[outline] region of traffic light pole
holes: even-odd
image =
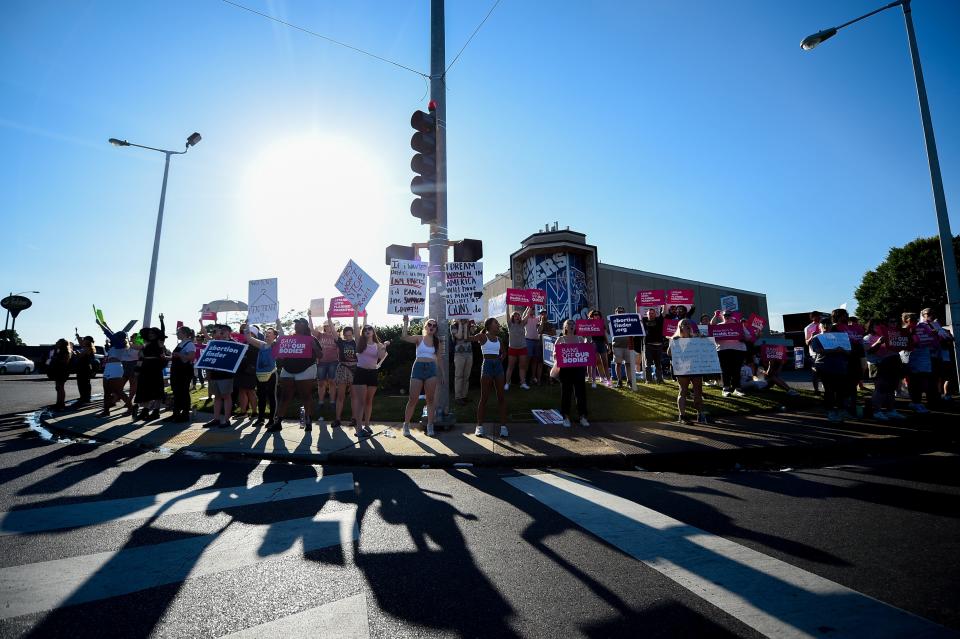
[[[446,115],[445,92],[445,29],[444,0],[431,0],[431,72],[430,87],[431,101],[435,103],[436,131],[436,220],[429,228],[429,261],[430,315],[437,320],[440,346],[437,356],[440,375],[440,383],[436,392],[436,421],[441,424],[449,423],[449,358],[448,354],[449,328],[446,316],[446,303],[444,277],[444,266],[447,260],[448,244],[447,210]]]

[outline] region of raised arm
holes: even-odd
[[[245,333],[247,342],[259,350],[261,350],[268,347],[265,341],[259,339],[252,335],[251,326],[248,322],[245,329]]]
[[[359,325],[358,321],[359,313],[356,309],[354,309],[353,324],[352,324],[355,337],[356,336],[360,335]],[[366,325],[366,318],[364,318],[364,325]]]
[[[316,332],[316,331],[312,316],[312,311],[308,309],[307,314],[308,321],[311,333],[312,334]]]
[[[161,313],[159,315],[161,335],[166,336],[166,333],[164,319],[164,315],[165,314]]]
[[[527,306],[523,312],[520,320],[525,322],[527,318],[531,315],[532,310],[533,306]]]
[[[409,343],[418,344],[422,337],[420,336],[413,336],[409,335],[409,316],[404,314],[403,320],[401,336],[401,340]]]

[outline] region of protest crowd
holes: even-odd
[[[227,428],[238,418],[275,433],[283,429],[283,419],[294,401],[300,412],[300,428],[310,433],[315,419],[329,418],[330,428],[342,428],[348,400],[352,435],[359,439],[373,436],[374,399],[384,380],[382,366],[390,354],[405,345],[414,352],[404,390],[408,394],[400,432],[409,437],[422,400],[426,435],[435,436],[437,388],[449,380],[454,404],[469,405],[471,372],[480,369],[475,436],[486,437],[487,408],[492,399],[496,404],[494,433],[507,438],[510,396],[538,385],[560,385],[558,409],[532,411],[541,423],[589,427],[589,394],[600,385],[644,392],[637,384],[677,383],[678,422],[709,422],[704,406],[704,386],[718,386],[722,398],[778,389],[791,397],[799,394],[780,375],[789,358],[786,346],[757,342],[766,320],[725,308],[697,316],[693,304],[668,304],[653,291],[638,292],[636,313],[617,306],[608,316],[594,308],[555,327],[535,291],[518,290],[504,326],[495,318],[458,317],[449,323],[449,344],[441,344],[438,321],[427,318],[412,335],[409,315],[404,314],[401,332],[390,341],[344,298],[334,298],[319,328],[315,324],[314,308],[292,322],[292,332],[285,335],[281,322],[245,321],[236,329],[221,323],[203,324],[217,315],[204,314],[198,332],[179,322],[171,340],[161,313],[159,326],[113,331],[96,308],[96,322],[106,336],[103,365],[104,404],[99,416],[107,419],[118,403],[134,421],[156,421],[169,406],[171,422],[191,422],[191,391],[206,387],[213,414],[204,427]],[[951,397],[956,376],[952,353],[953,338],[929,309],[895,318],[871,319],[864,325],[841,308],[828,313],[812,312],[803,337],[812,368],[814,393],[822,396],[828,419],[836,423],[853,416],[885,421],[905,418],[896,408],[897,397],[909,397],[909,410],[921,414]],[[65,382],[75,372],[80,406],[90,403],[95,339],[75,332],[76,344],[60,338],[47,359],[47,375],[56,382],[55,411],[65,410]],[[874,383],[868,402],[858,401],[865,379]],[[337,317],[353,320],[338,326],[335,320],[334,302],[338,303]],[[391,305],[392,311],[423,308],[418,306]],[[419,276],[415,273],[403,281],[408,288]],[[400,416],[378,415],[389,421]]]

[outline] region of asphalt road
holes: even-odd
[[[843,467],[697,476],[647,472],[375,469],[243,462],[145,452],[137,447],[43,440],[17,416],[0,421],[0,637],[196,637],[395,637],[950,636],[960,625],[955,589],[960,580],[960,450],[934,450],[912,457],[856,460]]]
[[[0,376],[0,414],[4,414],[34,410],[40,407],[54,404],[56,399],[54,382],[47,379],[45,375],[18,375],[8,374]],[[71,377],[67,382],[65,387],[67,400],[76,399],[79,395],[76,384],[75,378]],[[91,381],[91,388],[94,395],[103,393],[102,377],[98,376]]]

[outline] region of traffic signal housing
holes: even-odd
[[[385,256],[385,261],[387,265],[390,265],[392,259],[410,260],[416,260],[416,251],[411,245],[393,245],[387,246]]]
[[[411,215],[420,219],[421,224],[432,224],[437,222],[437,177],[436,154],[437,148],[436,125],[436,117],[434,113],[426,113],[417,109],[411,117],[411,127],[416,130],[411,139],[411,148],[416,152],[411,161],[411,168],[416,174],[411,182],[411,190],[417,197],[411,204]]]
[[[475,239],[464,239],[455,243],[453,249],[454,257],[454,261],[459,262],[476,262],[482,259],[483,253],[482,241]]]

